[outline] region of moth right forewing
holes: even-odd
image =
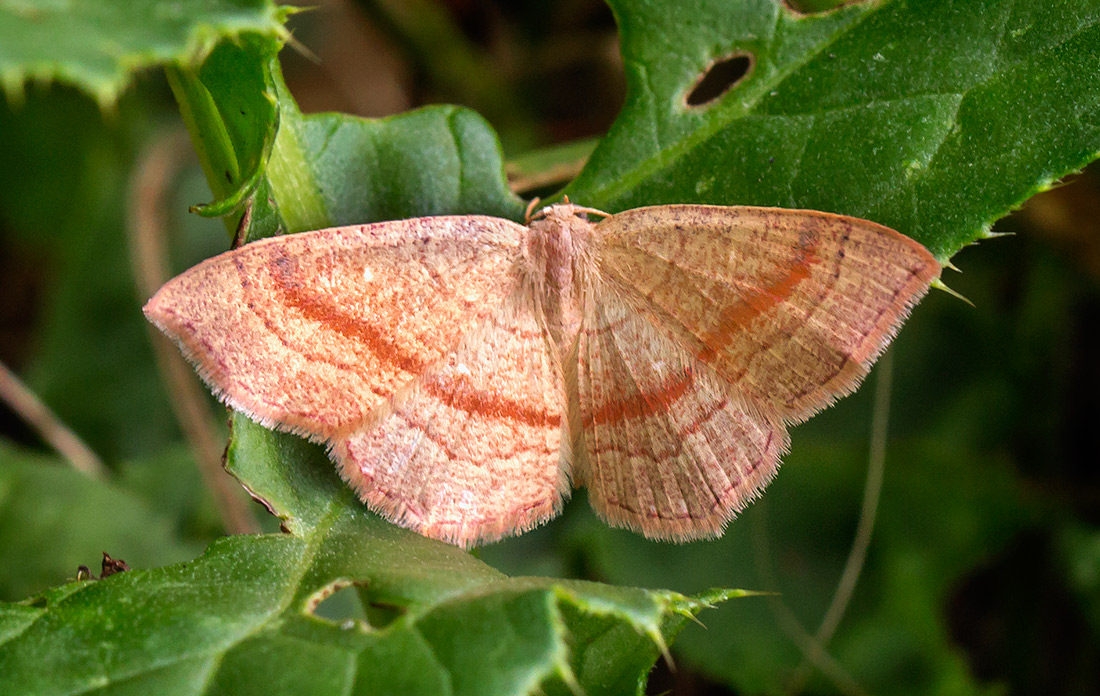
[[[635,209],[612,216],[598,225],[598,264],[601,274],[619,286],[644,315],[718,373],[755,407],[776,412],[789,421],[800,421],[856,386],[940,269],[933,256],[914,241],[876,223],[826,213],[767,208],[682,205]]]

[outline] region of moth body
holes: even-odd
[[[581,325],[585,287],[592,275],[590,267],[593,261],[591,247],[593,222],[578,216],[579,208],[568,203],[545,208],[528,226],[522,259],[525,267],[522,272],[529,274],[532,280],[532,296],[541,300],[549,335],[559,354],[565,357],[576,340]]]

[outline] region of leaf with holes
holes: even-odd
[[[715,592],[693,599],[678,594],[551,579],[508,578],[460,550],[389,525],[368,513],[334,476],[323,452],[289,436],[276,436],[240,418],[232,455],[237,468],[252,456],[285,476],[298,497],[294,503],[278,495],[279,513],[297,515],[288,534],[232,537],[213,544],[198,560],[154,570],[130,570],[102,580],[70,583],[21,604],[0,604],[0,692],[46,694],[105,692],[121,688],[145,693],[264,694],[336,693],[467,694],[473,695],[582,692],[590,695],[634,693],[664,646],[692,615],[708,604],[741,593]],[[321,600],[339,587],[355,585],[368,613],[325,620],[312,612]]]
[[[609,0],[620,26],[628,92],[622,112],[577,179],[565,190],[573,200],[613,212],[643,205],[693,202],[767,205],[833,211],[873,220],[919,240],[943,260],[986,234],[993,222],[1033,194],[1098,157],[1100,143],[1100,1],[1080,0],[1025,3],[1014,0],[939,0],[862,2],[818,15],[799,15],[773,0],[703,0],[689,4]],[[729,84],[739,66],[747,72]]]
[[[814,207],[861,215],[899,228],[946,256],[981,235],[995,217],[1030,193],[1090,159],[1097,152],[1096,3],[1058,1],[1041,5],[980,0],[964,4],[935,0],[857,4],[820,16],[796,17],[771,0],[652,3],[615,0],[631,89],[622,115],[568,192],[580,202],[613,210],[662,202],[759,203]],[[72,583],[20,605],[0,605],[0,690],[49,693],[126,690],[165,693],[181,691],[278,693],[368,691],[487,693],[565,692],[575,681],[587,694],[633,692],[658,653],[658,634],[666,643],[699,603],[679,595],[539,579],[509,579],[462,553],[381,523],[363,510],[316,448],[237,419],[229,466],[284,521],[289,534],[224,539],[193,563],[122,573],[94,583]],[[223,53],[251,63],[241,72],[181,65],[175,87],[196,141],[202,141],[215,197],[252,204],[251,235],[435,213],[476,212],[520,218],[523,206],[505,187],[496,136],[475,113],[443,106],[375,122],[337,115],[302,117],[284,92],[278,95],[282,126],[274,136],[273,110],[261,107],[281,89],[269,55],[243,40]],[[349,582],[357,588],[366,610],[333,623],[310,614],[317,600]],[[729,58],[724,69],[748,71],[731,89],[702,90],[706,68]]]

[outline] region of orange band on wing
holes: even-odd
[[[648,416],[665,410],[687,392],[694,382],[694,376],[691,369],[686,369],[680,374],[669,378],[660,386],[650,392],[640,392],[627,398],[608,402],[588,416],[585,423],[589,426],[598,424],[615,423],[627,419]]]
[[[456,388],[454,384],[435,379],[425,380],[424,387],[427,392],[449,407],[463,412],[500,420],[505,419],[533,426],[556,428],[560,426],[560,415],[524,405],[515,401],[503,398],[496,394],[463,386]]]
[[[789,298],[799,284],[810,276],[812,267],[823,260],[816,255],[817,243],[816,237],[803,237],[795,263],[785,275],[770,285],[750,295],[745,301],[723,309],[716,327],[701,338],[704,348],[699,353],[697,357],[705,362],[710,362],[731,343],[736,332],[747,325],[750,321]]]
[[[428,365],[418,357],[403,350],[376,326],[344,312],[310,291],[309,286],[298,281],[295,274],[287,266],[293,261],[285,257],[278,257],[269,264],[271,275],[286,305],[298,311],[306,318],[317,322],[347,338],[364,345],[378,358],[411,374],[421,373]]]

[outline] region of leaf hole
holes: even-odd
[[[742,81],[749,75],[754,65],[754,56],[749,53],[737,53],[732,55],[713,61],[697,80],[694,86],[688,93],[685,99],[686,105],[693,108],[703,107],[717,100]]]
[[[349,629],[356,627],[366,628],[367,622],[357,590],[357,584],[353,581],[341,579],[330,583],[311,595],[306,602],[306,611],[316,617],[339,625]]]
[[[869,1],[867,0],[782,0],[781,4],[796,14],[804,16],[811,15],[824,14],[840,8]]]
[[[402,608],[369,600],[366,590],[367,583],[345,579],[339,579],[331,582],[314,593],[307,599],[305,608],[308,613],[319,619],[333,623],[346,630],[357,628],[367,630],[384,628],[405,613]]]

